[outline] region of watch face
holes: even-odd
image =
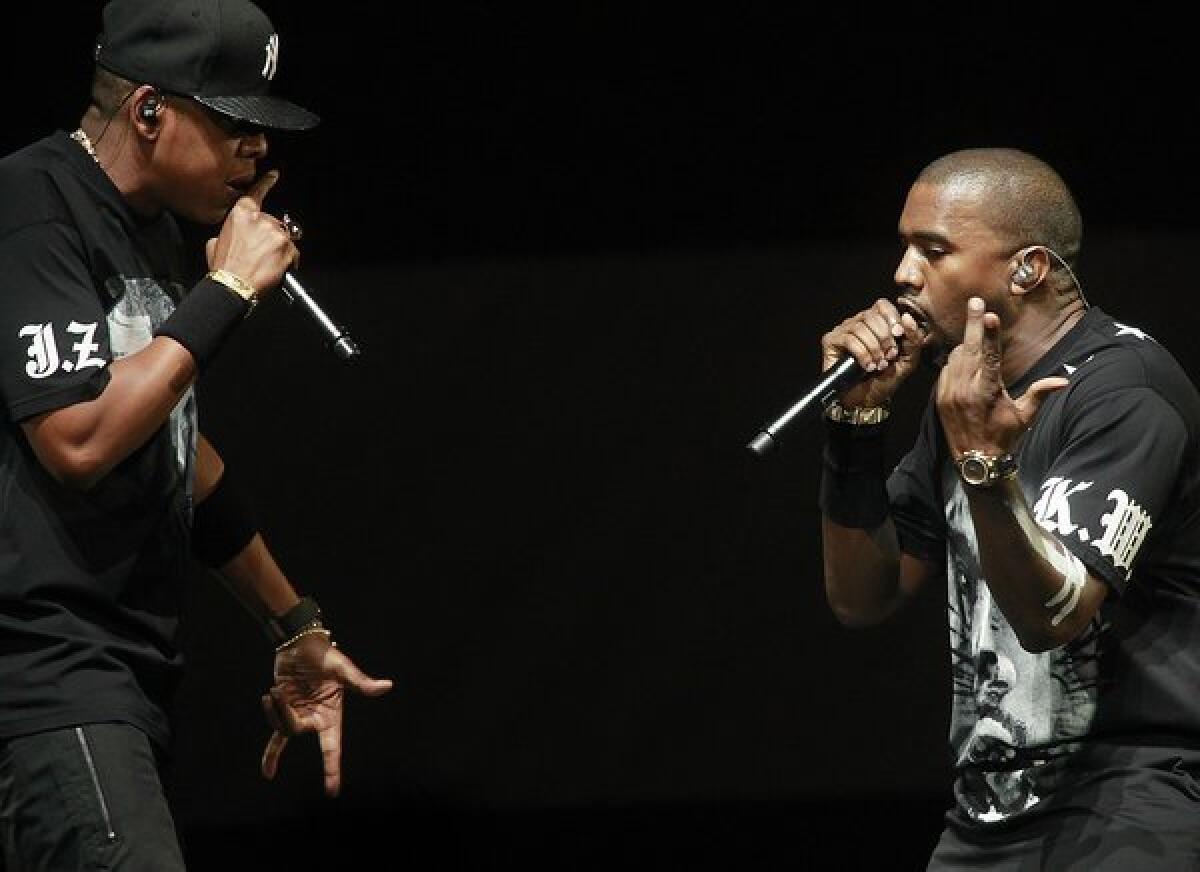
[[[960,472],[962,477],[967,483],[975,485],[986,483],[989,478],[989,471],[987,463],[978,457],[967,456],[960,462]]]

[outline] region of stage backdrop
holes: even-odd
[[[384,850],[399,869],[820,868],[826,854],[845,868],[922,868],[949,798],[945,738],[949,673],[944,606],[936,589],[885,628],[854,632],[836,626],[822,599],[817,513],[818,429],[798,428],[773,458],[753,458],[744,444],[812,384],[821,332],[892,288],[896,222],[907,185],[924,163],[949,150],[982,144],[1024,147],[1048,159],[1077,191],[1088,228],[1081,276],[1092,300],[1155,335],[1200,373],[1189,308],[1200,177],[1195,165],[1192,29],[1155,19],[1146,35],[1123,13],[1111,29],[1090,9],[1086,40],[1075,22],[954,21],[948,28],[920,13],[898,28],[851,7],[678,10],[671,6],[342,3],[326,10],[263,0],[282,35],[277,89],[324,116],[311,136],[273,135],[266,164],[284,172],[266,207],[295,215],[306,227],[301,277],[365,348],[356,369],[334,361],[298,312],[272,298],[242,328],[200,382],[203,427],[256,495],[266,536],[297,585],[322,601],[341,645],[368,671],[397,681],[390,697],[348,702],[342,799],[323,799],[315,744],[295,741],[273,786],[255,774],[266,732],[257,698],[269,682],[270,649],[216,579],[198,572],[191,583],[171,789],[192,868],[374,868],[363,858]],[[77,123],[85,104],[100,2],[23,8],[1,59],[9,86],[0,152]],[[891,455],[904,450],[931,384],[922,374],[898,401]]]
[[[894,244],[843,241],[764,250],[523,260],[307,271],[310,284],[363,344],[362,365],[348,369],[326,353],[299,313],[277,298],[262,306],[200,383],[204,428],[259,497],[266,536],[298,584],[321,600],[342,645],[369,673],[394,677],[397,690],[381,700],[350,700],[344,761],[346,796],[335,805],[320,799],[315,745],[302,739],[289,747],[279,785],[260,784],[253,773],[265,734],[256,699],[268,680],[264,641],[214,580],[197,577],[188,640],[191,668],[182,692],[178,806],[183,827],[196,832],[258,820],[276,824],[350,813],[426,821],[408,836],[420,842],[431,809],[444,809],[468,841],[480,834],[461,814],[514,815],[536,832],[555,833],[545,814],[614,812],[651,822],[673,809],[701,808],[723,820],[740,808],[779,849],[814,825],[778,809],[823,807],[872,810],[927,851],[950,777],[944,743],[949,679],[943,593],[939,586],[886,627],[858,632],[838,627],[823,602],[816,509],[820,427],[796,427],[773,456],[758,459],[744,443],[814,380],[820,333],[888,288]],[[1200,370],[1186,325],[1172,309],[1173,290],[1187,280],[1177,255],[1185,239],[1102,235],[1090,242],[1080,274],[1092,300],[1172,346],[1189,369]],[[891,456],[907,446],[932,382],[923,372],[898,399]]]

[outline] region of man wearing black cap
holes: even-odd
[[[316,115],[269,93],[279,60],[279,40],[265,14],[245,0],[113,0],[104,9],[92,98],[78,131],[52,135],[0,161],[0,394],[10,422],[0,433],[0,839],[8,869],[182,869],[183,863],[156,766],[170,735],[166,711],[180,664],[175,642],[181,587],[191,553],[220,571],[263,624],[276,649],[275,684],[262,700],[274,730],[263,756],[263,773],[271,778],[288,736],[309,730],[318,733],[328,793],[338,792],[342,702],[345,686],[374,697],[392,685],[365,675],[333,645],[314,600],[298,596],[259,537],[252,513],[218,454],[197,430],[192,384],[262,294],[274,289],[297,256],[294,231],[261,208],[279,174],[259,169],[267,153],[266,129],[304,130],[317,124]],[[207,276],[189,282],[178,219],[221,227],[207,246]]]

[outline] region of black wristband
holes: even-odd
[[[862,471],[879,472],[883,471],[886,434],[889,424],[885,423],[867,425],[838,422],[824,419],[826,438],[823,456],[825,464],[835,471],[852,473]]]
[[[192,549],[199,560],[206,565],[215,568],[222,566],[244,549],[258,531],[259,525],[250,500],[226,467],[221,478],[205,500],[197,505],[193,513],[192,538]]]
[[[305,596],[294,606],[282,615],[269,619],[266,623],[266,628],[268,635],[274,643],[279,643],[291,639],[307,627],[322,625],[322,613],[318,604],[310,596]]]
[[[243,320],[250,308],[246,300],[224,285],[210,278],[204,278],[184,297],[175,310],[157,330],[156,335],[170,337],[184,346],[196,360],[197,368],[202,370],[210,362],[234,328]]]
[[[874,530],[883,523],[890,513],[884,466],[886,424],[872,425],[856,425],[827,422],[827,439],[824,451],[819,503],[822,513],[833,522],[846,527]]]

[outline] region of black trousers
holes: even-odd
[[[1165,754],[1152,765],[1115,760],[1110,769],[1098,771],[1045,801],[1045,806],[1026,821],[1007,822],[984,828],[967,823],[956,809],[946,816],[947,825],[929,863],[928,872],[964,872],[969,869],[990,872],[1197,872],[1200,868],[1200,784],[1195,775],[1195,751],[1186,759]]]
[[[176,872],[185,868],[173,822],[166,801],[153,748],[145,735],[134,727],[117,723],[98,723],[65,728],[0,741],[0,843],[3,849],[3,868],[10,872],[66,872],[101,869],[122,872]]]

